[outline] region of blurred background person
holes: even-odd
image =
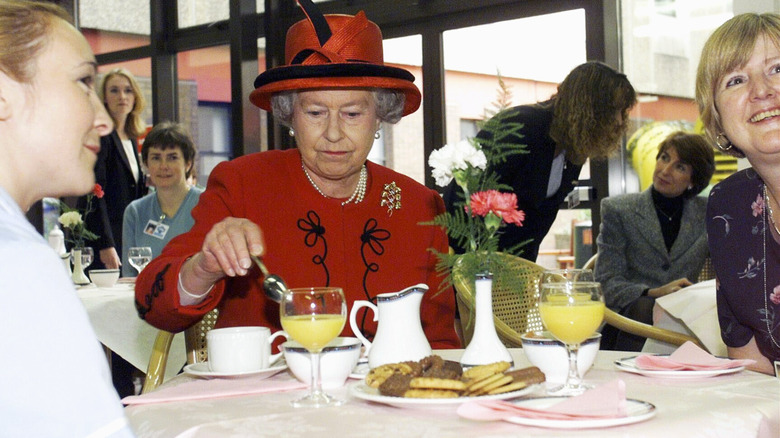
[[[3,334],[0,344],[4,357],[0,364],[0,437],[72,437],[77,436],[132,437],[117,394],[111,386],[106,359],[72,283],[58,256],[23,215],[31,205],[45,197],[77,196],[89,192],[94,186],[94,167],[100,147],[100,136],[110,133],[112,123],[95,92],[96,61],[84,37],[71,24],[67,13],[53,4],[28,1],[0,0],[0,295],[5,311],[0,323]]]
[[[631,193],[604,198],[601,203],[602,222],[597,240],[598,254],[595,269],[596,280],[602,283],[607,306],[630,319],[653,325],[652,312],[656,298],[675,292],[697,280],[708,253],[705,225],[706,198],[696,196],[708,186],[715,169],[714,154],[706,140],[700,135],[678,132],[668,136],[659,146],[651,187],[640,193]],[[610,325],[603,330],[602,347],[625,351],[641,351],[645,338],[619,331]]]
[[[410,72],[383,64],[381,30],[363,14],[322,16],[312,2],[301,2],[311,20],[302,20],[291,27],[287,35],[286,64],[258,75],[250,100],[289,127],[298,148],[250,154],[216,166],[193,214],[196,223],[190,231],[177,237],[141,272],[136,283],[136,299],[140,316],[161,329],[178,332],[192,325],[214,308],[219,308],[217,327],[259,325],[280,329],[279,305],[265,297],[260,270],[253,265],[249,254],[262,256],[269,270],[285,279],[288,287],[336,286],[343,288],[349,307],[356,300],[374,300],[378,294],[397,291],[423,282],[431,289],[424,295],[420,310],[423,329],[433,348],[452,348],[461,346],[454,327],[454,292],[437,293],[444,278],[436,270],[437,257],[430,249],[447,252],[448,240],[442,228],[423,225],[445,210],[441,196],[410,178],[366,160],[375,139],[380,135],[381,122],[393,123],[418,109],[421,97]],[[372,338],[378,324],[361,312],[357,319],[363,333]],[[342,57],[346,55],[361,62],[345,62]],[[353,334],[348,324],[343,332],[346,337]],[[364,30],[354,35],[345,31],[357,28]]]
[[[749,13],[735,16],[715,30],[703,47],[696,82],[696,99],[706,132],[722,152],[739,157],[746,157],[752,167],[735,173],[714,187],[710,193],[706,218],[709,247],[717,281],[717,302],[721,336],[732,358],[750,358],[758,362],[750,368],[768,374],[775,374],[772,362],[780,360],[780,235],[777,224],[780,219],[780,121],[780,15],[772,13],[759,14]]]
[[[141,153],[144,166],[148,169],[149,178],[155,190],[140,199],[131,202],[126,209],[124,215],[122,246],[125,249],[122,254],[122,275],[126,277],[137,276],[137,270],[128,263],[128,249],[132,247],[151,247],[153,257],[159,256],[163,248],[172,238],[189,230],[195,224],[190,211],[197,203],[203,188],[191,186],[188,182],[194,167],[196,151],[192,139],[184,126],[176,122],[161,122],[153,127],[144,140]]]
[[[587,159],[605,159],[620,147],[622,138],[628,127],[628,112],[636,102],[635,91],[625,75],[600,62],[587,62],[573,69],[560,84],[556,94],[546,101],[530,105],[523,105],[506,109],[513,114],[507,119],[507,123],[523,123],[520,135],[509,137],[507,142],[523,145],[526,153],[509,156],[505,162],[487,170],[498,174],[500,183],[511,186],[518,198],[518,209],[526,213],[522,226],[506,224],[499,239],[499,249],[517,254],[531,261],[536,261],[540,244],[552,225],[567,194],[571,192],[579,176],[581,168]],[[464,200],[459,198],[454,181],[443,193],[448,212],[462,207]],[[491,134],[481,130],[476,137],[488,139]]]
[[[102,186],[104,193],[102,198],[93,200],[95,211],[88,215],[85,221],[87,228],[98,236],[97,240],[91,242],[95,256],[94,262],[90,265],[89,269],[120,268],[122,255],[122,230],[124,211],[129,204],[146,193],[143,170],[138,159],[138,137],[145,131],[145,125],[141,117],[145,102],[138,83],[130,72],[121,68],[110,71],[103,77],[100,88],[103,102],[115,125],[115,129],[108,135],[101,137],[101,146],[94,172],[96,182]],[[122,357],[112,352],[111,368],[115,386],[121,397],[135,394],[136,389],[133,378],[140,378],[140,372]],[[78,204],[82,208],[86,207],[86,197],[81,197]]]
[[[103,78],[100,88],[103,101],[115,124],[115,130],[108,135],[101,138],[101,149],[95,169],[96,182],[102,186],[104,193],[103,199],[95,199],[95,212],[87,216],[86,224],[89,229],[99,236],[92,244],[96,259],[90,267],[95,269],[108,268],[119,268],[122,260],[122,228],[124,212],[128,205],[145,194],[144,173],[138,158],[138,138],[145,131],[145,125],[141,117],[145,102],[140,88],[136,80],[130,72],[121,68],[109,71]],[[86,198],[81,198],[78,203],[82,209],[86,204]]]

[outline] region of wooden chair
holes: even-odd
[[[170,348],[175,334],[164,330],[159,330],[153,347],[144,383],[142,389],[142,393],[146,393],[156,388],[162,384],[164,377]],[[218,310],[214,309],[203,317],[203,319],[191,327],[184,331],[187,362],[189,364],[207,361],[208,357],[207,349],[206,336],[207,332],[215,326],[218,315]]]
[[[538,309],[539,292],[538,287],[539,277],[545,268],[529,261],[506,253],[495,253],[490,255],[495,258],[496,263],[505,267],[494,274],[492,288],[494,322],[498,336],[507,347],[522,347],[521,335],[529,331],[542,331],[543,327]],[[461,257],[453,267],[452,280],[456,290],[456,299],[461,319],[465,346],[469,343],[473,335],[474,323],[474,310],[473,305],[475,296],[474,281],[478,268],[466,257]]]
[[[677,346],[682,345],[689,340],[705,350],[707,349],[698,339],[687,335],[640,322],[626,317],[608,308],[605,308],[604,322],[624,332],[659,341],[668,343]],[[583,268],[590,269],[594,269],[598,254],[594,254],[586,263]]]

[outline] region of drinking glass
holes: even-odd
[[[81,250],[81,259],[82,269],[86,269],[94,260],[94,251],[92,247],[82,247],[80,248],[75,248]],[[71,256],[72,258],[72,253]]]
[[[131,247],[128,251],[128,258],[130,265],[134,267],[138,272],[139,274],[152,259],[152,249],[149,247]]]
[[[600,283],[593,281],[592,272],[585,272],[590,270],[578,270],[583,272],[577,273],[545,272],[540,283],[540,294],[539,311],[544,326],[552,335],[566,345],[569,362],[569,369],[566,381],[563,385],[549,389],[549,393],[557,395],[578,395],[591,387],[583,384],[577,365],[577,358],[580,345],[598,329],[603,320],[605,307],[603,294]]]
[[[340,334],[345,324],[347,313],[347,309],[343,289],[336,287],[313,287],[311,288],[293,288],[285,290],[280,305],[280,313],[281,325],[290,337],[302,345],[310,353],[311,361],[311,376],[310,392],[307,396],[290,402],[295,407],[310,407],[337,406],[344,402],[331,396],[322,391],[320,363],[320,353],[325,346]]]

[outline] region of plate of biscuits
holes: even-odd
[[[362,381],[353,383],[350,387],[350,394],[359,399],[401,407],[449,407],[477,399],[514,399],[533,392],[538,384],[545,382],[544,374],[536,367],[532,367],[512,370],[510,362],[500,362],[475,366],[463,371],[459,363],[445,360],[434,354],[416,362],[411,361],[388,364],[371,369]]]

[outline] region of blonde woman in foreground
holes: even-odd
[[[117,394],[112,387],[106,360],[72,284],[58,257],[25,218],[24,214],[32,204],[46,196],[57,197],[83,194],[92,189],[94,182],[93,168],[100,148],[100,136],[110,132],[113,125],[95,92],[96,61],[87,42],[69,22],[70,18],[63,10],[49,3],[12,0],[0,0],[0,301],[5,311],[0,321],[0,349],[3,353],[0,370],[0,436],[49,437],[132,437]]]

